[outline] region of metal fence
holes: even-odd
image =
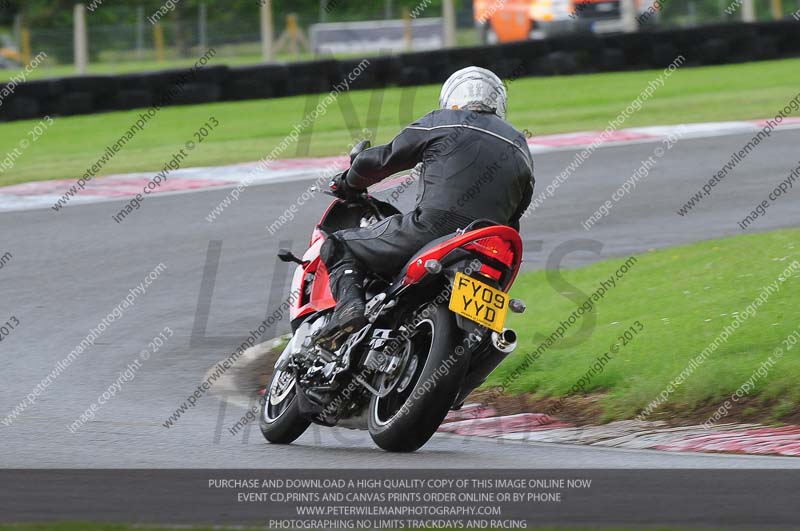
[[[260,62],[261,39],[258,4],[254,1],[252,16],[242,16],[234,20],[219,16],[219,9],[207,8],[203,5],[185,12],[179,23],[172,17],[163,17],[155,26],[148,18],[152,14],[142,6],[102,6],[103,11],[115,11],[117,19],[131,21],[123,24],[108,25],[93,23],[92,12],[87,12],[88,39],[90,60],[93,64],[100,63],[116,64],[138,61],[176,60],[192,57],[213,46],[220,57],[243,62]],[[387,9],[382,7],[367,11],[367,15],[350,13],[342,8],[300,13],[274,13],[274,30],[276,39],[286,30],[288,17],[294,15],[302,32],[307,33],[309,25],[321,22],[343,22],[365,20],[381,20],[403,16],[397,8]],[[35,53],[43,50],[50,59],[49,66],[59,64],[70,65],[73,61],[73,31],[71,27],[44,29],[33,24],[27,28],[29,47]],[[17,26],[13,32],[13,40],[19,49],[24,48],[21,28]],[[461,12],[459,20],[470,23],[471,12]],[[438,17],[442,14],[435,10],[428,10],[423,17]],[[278,59],[291,59],[291,53],[278,53]],[[312,53],[303,49],[300,58],[311,58]]]

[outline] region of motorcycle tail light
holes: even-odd
[[[502,276],[502,272],[492,267],[485,264],[482,264],[479,272],[483,275],[488,277],[496,281],[500,280]]]
[[[496,236],[492,236],[480,239],[469,243],[464,246],[465,249],[482,254],[495,260],[507,266],[511,267],[515,259],[514,251],[511,243],[503,238]]]

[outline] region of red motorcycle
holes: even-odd
[[[312,424],[368,429],[373,441],[384,450],[402,452],[416,451],[432,437],[450,409],[459,409],[465,400],[516,347],[516,332],[503,327],[508,311],[523,313],[525,304],[507,295],[518,273],[522,258],[522,242],[517,230],[481,219],[453,234],[435,240],[419,251],[394,278],[369,277],[366,283],[368,325],[351,333],[335,351],[326,350],[314,342],[315,334],[326,325],[336,304],[329,287],[329,276],[319,254],[326,235],[345,228],[367,226],[400,213],[394,206],[365,194],[353,202],[333,201],[312,233],[309,250],[300,259],[287,250],[279,251],[280,260],[298,263],[291,287],[297,299],[290,311],[293,336],[279,358],[261,402],[260,428],[267,441],[286,445],[299,437]],[[370,145],[365,140],[351,151],[351,160]]]

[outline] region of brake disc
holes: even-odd
[[[418,365],[418,357],[411,354],[411,348],[412,344],[410,339],[407,339],[401,357],[401,361],[394,375],[382,374],[379,379],[377,388],[379,397],[384,398],[397,388],[399,393],[404,391],[413,377]]]

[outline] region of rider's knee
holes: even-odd
[[[332,236],[326,239],[320,249],[320,258],[329,270],[345,256],[343,251],[342,244],[336,237]]]

